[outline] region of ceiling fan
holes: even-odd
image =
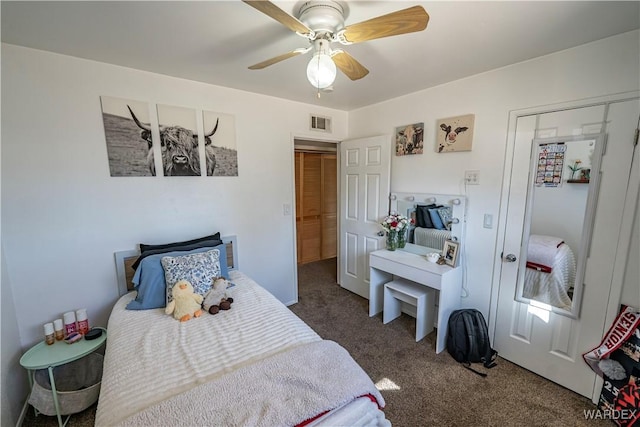
[[[341,49],[332,49],[330,44],[337,42],[346,45],[392,36],[421,31],[426,28],[429,16],[422,6],[415,6],[370,19],[362,22],[345,26],[345,2],[330,0],[311,0],[303,3],[294,17],[267,0],[243,0],[243,2],[272,18],[309,41],[309,46],[291,51],[250,66],[250,70],[258,70],[299,55],[305,54],[312,50],[315,52],[307,67],[307,76],[310,82],[318,91],[318,97],[321,90],[329,90],[336,77],[336,67],[353,81],[364,78],[370,71],[349,54]]]

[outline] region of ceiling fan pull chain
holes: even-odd
[[[321,98],[320,87],[320,83],[318,78],[316,86],[317,92],[317,98],[319,99]],[[317,60],[318,76],[320,72],[320,62],[319,55]]]

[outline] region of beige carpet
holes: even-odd
[[[331,259],[299,267],[299,303],[289,307],[324,338],[336,341],[345,347],[376,383],[380,385],[387,404],[385,413],[394,426],[614,426],[612,422],[585,420],[584,411],[595,409],[594,405],[587,399],[498,357],[498,366],[490,370],[478,369],[488,373],[488,378],[483,378],[463,368],[445,352],[436,356],[432,334],[420,342],[415,343],[415,320],[405,315],[386,325],[382,325],[381,316],[368,317],[368,301],[339,287],[336,282],[336,259]],[[95,405],[84,412],[71,417],[68,426],[92,426],[95,415]],[[33,416],[33,411],[29,410],[23,426],[56,426],[56,417]]]
[[[382,393],[387,403],[386,414],[394,426],[594,426],[602,425],[613,426],[612,422],[586,420],[583,411],[596,408],[589,400],[500,358],[496,367],[486,371],[480,364],[475,364],[477,369],[489,375],[483,378],[465,369],[446,352],[435,355],[434,333],[415,343],[415,319],[405,315],[386,325],[382,324],[381,315],[368,318],[368,301],[339,287],[336,282],[336,260],[332,259],[305,265],[299,268],[299,303],[290,308],[324,338],[336,341],[345,347],[376,383],[388,386]]]

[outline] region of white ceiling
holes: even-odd
[[[289,59],[261,70],[247,70],[248,66],[301,47],[307,47],[308,42],[274,20],[240,1],[123,1],[17,2],[1,1],[1,28],[2,42],[34,48],[217,85],[345,110],[350,110],[479,73],[640,28],[640,2],[636,1],[472,1],[348,1],[347,25],[419,4],[431,15],[426,31],[375,40],[348,46],[340,46],[370,70],[370,75],[353,82],[339,72],[332,93],[323,93],[320,99],[306,78],[306,67],[310,54]],[[285,11],[293,15],[302,2],[273,1]]]

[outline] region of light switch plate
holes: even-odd
[[[466,184],[471,185],[479,185],[479,171],[477,170],[469,170],[465,171],[465,180]]]

